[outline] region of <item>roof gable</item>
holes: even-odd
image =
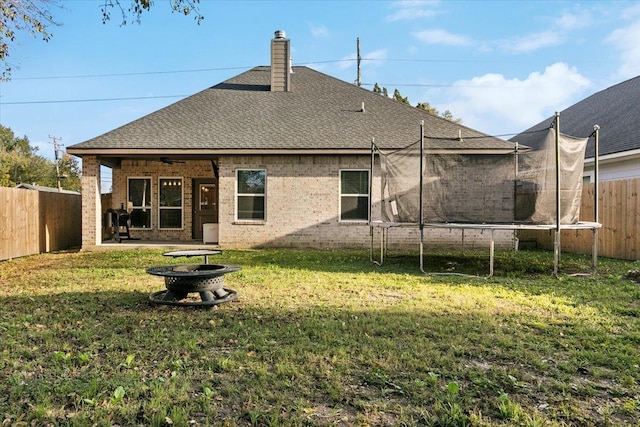
[[[580,137],[586,137],[592,134],[594,130],[594,125],[600,125],[599,140],[599,155],[605,155],[640,149],[640,109],[636,108],[640,101],[640,77],[636,77],[610,87],[594,94],[560,112],[560,131],[565,134]],[[550,117],[509,140],[537,148],[539,137],[536,131],[546,129],[551,125],[554,117]],[[591,159],[595,153],[594,140],[590,139],[587,146],[586,157]]]
[[[154,150],[180,149],[185,150],[267,150],[368,150],[373,137],[379,146],[390,148],[403,147],[418,140],[420,121],[425,121],[425,135],[437,139],[427,139],[426,144],[433,148],[461,148],[483,150],[512,148],[513,144],[433,115],[306,67],[293,67],[290,92],[270,92],[270,68],[261,65],[93,139],[68,147],[71,154],[86,150]]]

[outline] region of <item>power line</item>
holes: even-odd
[[[191,73],[217,71],[221,71],[245,69],[249,69],[253,67],[224,67],[222,68],[190,69],[184,70],[151,71],[145,72],[114,73],[100,74],[71,75],[53,76],[43,76],[23,77],[13,78],[10,80],[44,80],[88,78],[118,77],[133,76],[155,75],[168,74]]]
[[[442,84],[422,84],[400,83],[386,83],[377,83],[379,86],[390,87],[428,87],[447,88],[456,87],[479,88],[499,88],[495,86],[483,85],[478,85]],[[374,86],[375,83],[362,83],[363,86]]]
[[[189,95],[167,95],[163,96],[156,96],[134,97],[110,98],[76,99],[78,100],[56,100],[34,101],[0,102],[0,105],[17,105],[40,104],[68,103],[91,102],[125,101],[130,100],[158,99],[173,98],[183,98]]]
[[[91,78],[137,76],[171,74],[193,73],[219,71],[244,70],[253,68],[253,66],[233,66],[231,67],[205,68],[201,69],[193,69],[154,71],[115,73],[73,75],[47,76],[15,77],[11,79],[12,81],[27,80],[44,80]],[[507,62],[512,62],[514,61],[478,60],[468,60],[464,59],[460,60],[452,59],[391,59],[371,58],[361,57],[359,61],[368,61],[372,62],[376,61],[393,62],[438,63],[484,63]],[[338,63],[345,62],[357,62],[359,58],[347,58],[345,59],[318,61],[314,61],[292,64],[295,66],[302,66],[318,64]]]
[[[184,98],[190,95],[159,95],[155,96],[124,97],[114,98],[100,98],[80,99],[58,100],[21,101],[0,102],[0,106],[5,105],[22,105],[45,104],[79,103],[88,102],[100,102],[119,101],[140,100],[157,99]],[[444,88],[450,88],[455,87],[462,88],[495,89],[502,89],[493,85],[480,85],[426,84],[396,83],[386,83],[382,82],[377,84],[382,87],[392,87],[396,88],[405,87],[421,87]],[[361,83],[361,86],[373,87],[376,83],[365,83]]]
[[[137,76],[203,72],[235,70],[246,70],[254,67],[245,66],[176,70],[122,73],[121,73],[51,76],[39,76],[15,78],[11,80],[32,80],[65,79],[92,78]],[[124,101],[158,99],[183,98],[190,95],[159,95],[157,96],[123,97],[117,98],[100,98],[57,100],[22,101],[4,102],[0,102],[0,106],[5,105],[22,105],[97,102]],[[443,63],[447,62],[458,63],[485,62],[501,62],[499,61],[461,60],[443,59],[390,59],[368,58],[348,58],[348,59],[317,61],[295,64],[299,66],[333,63],[364,61],[409,62],[422,62]],[[386,83],[382,82],[377,85],[385,87],[393,87],[397,88],[408,87],[441,88],[463,87],[468,88],[496,88],[496,86],[440,84],[396,83]],[[365,83],[360,82],[361,86],[373,87],[376,83]]]
[[[94,74],[74,75],[48,76],[17,77],[12,78],[11,81],[28,80],[52,80],[67,79],[90,78],[119,77],[154,75],[173,74],[190,73],[195,73],[216,71],[247,70],[253,68],[253,66],[236,66],[232,67],[209,68],[199,69],[172,70],[158,71],[135,72],[117,73]],[[356,60],[354,59],[343,59],[341,60],[333,60],[309,62],[298,64],[293,64],[296,66],[303,66],[307,65],[320,64],[344,62],[351,62]],[[373,61],[378,59],[362,59]]]

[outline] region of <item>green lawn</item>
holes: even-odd
[[[209,309],[149,305],[148,295],[165,287],[162,279],[145,273],[146,267],[198,261],[167,259],[160,249],[48,254],[0,262],[0,420],[2,426],[76,425],[81,426],[404,426],[640,426],[640,285],[624,277],[629,270],[640,268],[640,263],[601,259],[598,275],[553,279],[551,252],[499,252],[496,257],[496,273],[492,279],[421,275],[415,254],[388,258],[382,268],[371,264],[367,251],[293,251],[285,250],[225,251],[211,262],[242,265],[243,270],[225,276],[226,286],[239,292],[239,300]],[[487,253],[468,252],[464,257],[457,253],[428,254],[426,265],[432,269],[487,274]],[[562,272],[588,270],[590,258],[563,254]]]

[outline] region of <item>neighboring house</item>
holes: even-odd
[[[43,186],[32,184],[20,183],[14,188],[19,188],[39,191],[48,192],[53,192],[67,194],[80,195],[81,193],[75,191]]]
[[[402,148],[420,139],[420,122],[424,120],[426,133],[443,139],[429,139],[430,148],[473,154],[503,153],[513,150],[513,144],[487,135],[305,67],[290,67],[290,41],[279,30],[271,43],[271,65],[257,67],[100,136],[69,147],[68,152],[82,158],[83,248],[101,244],[103,216],[106,209],[123,207],[130,212],[132,236],[143,240],[168,241],[202,241],[204,224],[215,226],[213,242],[225,247],[367,247],[369,243],[369,203],[374,205],[373,212],[380,211],[380,176],[370,177],[372,137],[381,148]],[[112,206],[100,206],[100,165],[112,168]],[[372,201],[368,192],[370,179],[373,183]]]
[[[565,134],[580,137],[587,137],[593,133],[595,124],[599,126],[599,180],[602,181],[640,177],[640,107],[640,77],[636,77],[598,92],[560,112],[560,131]],[[547,128],[553,122],[553,116],[510,139],[535,148],[540,134],[530,132]],[[584,176],[587,183],[594,180],[595,139],[591,138],[588,143],[585,158]]]

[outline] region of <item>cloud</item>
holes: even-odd
[[[433,7],[438,5],[440,1],[421,1],[415,0],[413,1],[397,1],[392,3],[392,7],[399,9],[391,14],[386,16],[385,19],[390,22],[415,19],[436,16],[439,12],[433,9]]]
[[[551,19],[551,24],[554,24],[564,31],[571,31],[580,29],[588,27],[592,22],[591,15],[588,11],[584,10],[579,10],[575,12],[564,11],[559,19]]]
[[[426,30],[412,33],[413,37],[424,43],[431,44],[435,44],[453,46],[465,46],[473,44],[472,40],[464,36],[454,34],[444,30],[437,29],[433,30]]]
[[[568,34],[572,32],[589,26],[591,22],[591,15],[589,11],[584,10],[566,11],[565,9],[559,17],[555,16],[546,19],[548,27],[553,29],[533,33],[523,36],[515,37],[499,41],[496,44],[499,49],[508,53],[530,53],[544,48],[556,46],[563,44],[568,38]]]
[[[318,26],[311,24],[310,27],[311,32],[314,37],[319,38],[324,38],[329,36],[329,32],[328,28],[322,25]]]
[[[377,67],[383,64],[387,56],[388,51],[385,49],[379,49],[368,53],[362,54],[362,65],[370,67]],[[357,58],[356,54],[352,54],[342,58],[342,60],[339,64],[339,69],[344,70],[352,67],[354,62]]]
[[[640,45],[637,40],[640,40],[640,19],[625,27],[614,30],[604,41],[611,45],[620,52],[620,56],[621,64],[617,73],[618,77],[623,78],[629,78],[637,76],[640,72]]]
[[[525,36],[502,41],[499,44],[504,51],[512,53],[527,53],[535,51],[545,47],[555,46],[560,44],[563,42],[563,38],[560,33],[553,31],[545,31],[543,32],[535,33]]]
[[[363,55],[363,59],[372,60],[376,60],[376,62],[382,61],[386,59],[388,51],[385,49],[379,49],[374,51],[373,51]]]
[[[502,134],[522,131],[576,102],[578,97],[590,86],[591,82],[574,68],[560,62],[545,68],[544,72],[532,72],[526,79],[508,78],[500,74],[487,74],[467,80],[462,80],[454,83],[454,87],[445,92],[450,101],[438,105],[439,111],[450,110],[455,117],[462,118],[465,125],[490,134]]]

